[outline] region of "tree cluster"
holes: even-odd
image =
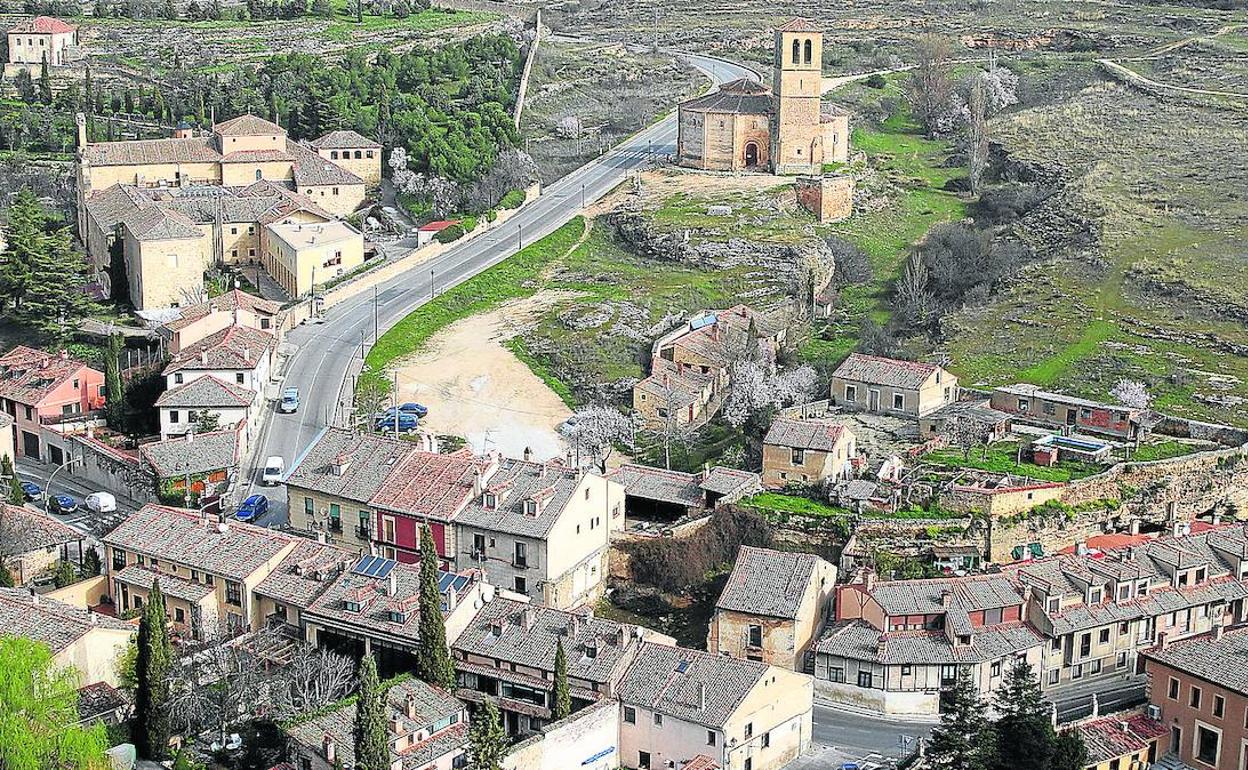
[[[936,770],[1082,770],[1087,760],[1086,750],[1078,733],[1071,731],[1058,733],[1053,725],[1051,707],[1043,698],[1033,668],[1023,659],[1019,659],[1008,672],[993,704],[997,715],[995,721],[989,718],[988,705],[980,696],[968,672],[964,668],[960,673],[940,722],[932,734],[927,750],[928,765]]]

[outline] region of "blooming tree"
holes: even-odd
[[[1124,379],[1119,380],[1110,391],[1110,395],[1121,404],[1135,409],[1146,410],[1150,408],[1153,399],[1146,384],[1138,380]]]

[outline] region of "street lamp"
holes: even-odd
[[[518,250],[523,250],[523,231],[521,223],[517,223],[518,233]]]

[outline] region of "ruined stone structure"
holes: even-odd
[[[738,80],[726,84],[713,93],[687,101],[679,106],[678,160],[681,165],[708,170],[768,169],[777,174],[821,174],[825,163],[847,162],[849,136],[848,115],[842,110],[825,111],[822,102],[822,33],[809,21],[796,18],[775,30],[775,72],[772,87],[749,80]]]
[[[798,203],[817,217],[820,223],[838,222],[852,215],[854,182],[853,178],[848,176],[820,176],[799,176],[795,181],[795,190]]]

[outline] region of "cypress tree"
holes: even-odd
[[[947,708],[941,715],[940,724],[934,729],[928,744],[927,756],[930,766],[936,770],[989,770],[994,753],[992,743],[993,733],[986,716],[986,707],[976,690],[968,672],[962,670],[950,695]]]
[[[468,733],[468,752],[472,769],[477,770],[501,770],[502,762],[506,749],[506,735],[503,729],[498,708],[492,699],[486,698],[482,707],[472,718]]]
[[[107,422],[114,430],[124,430],[124,389],[121,376],[120,359],[120,353],[122,345],[122,335],[114,334],[108,338],[104,356],[106,408]]]
[[[136,744],[140,755],[153,760],[164,759],[167,755],[171,731],[169,721],[170,670],[172,662],[172,651],[166,622],[165,603],[158,580],[154,580],[140,623],[137,642],[135,713],[134,725]]]
[[[45,104],[51,104],[53,99],[48,59],[46,54],[42,57],[39,82],[39,93],[40,101]]]
[[[354,730],[355,769],[360,770],[388,770],[390,766],[389,745],[386,732],[385,695],[379,680],[375,661],[371,655],[365,655],[361,661],[358,675],[359,683]]]
[[[1052,723],[1050,707],[1044,699],[1032,667],[1021,657],[1007,673],[996,700],[996,709],[999,715],[995,725],[997,743],[995,767],[1001,770],[1054,770],[1053,760],[1057,749],[1058,737]]]
[[[15,471],[11,458],[7,455],[3,455],[0,459],[0,476],[7,480],[7,501],[14,505],[23,505],[25,502],[25,493],[21,486],[21,482]]]
[[[11,588],[15,586],[15,580],[7,565],[1,558],[0,561],[0,587]]]
[[[552,706],[552,718],[557,721],[568,717],[571,712],[571,699],[567,671],[567,659],[562,639],[558,639],[554,665],[554,680]]]
[[[425,523],[421,534],[420,586],[419,609],[419,646],[416,652],[416,673],[423,681],[450,691],[455,685],[455,672],[446,639],[444,620],[441,608],[441,595],[438,585],[438,555],[430,527]]]

